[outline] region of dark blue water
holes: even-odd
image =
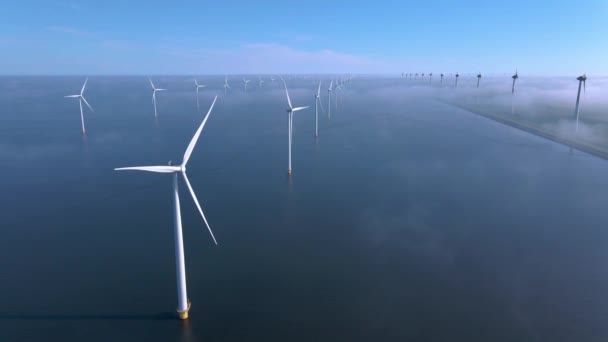
[[[84,77],[2,77],[0,83],[0,341],[556,341],[605,341],[608,337],[608,230],[607,162],[483,118],[440,102],[432,94],[390,79],[356,78],[332,100],[331,120],[322,112],[318,139],[314,140],[314,108],[295,114],[292,178],[287,177],[287,121],[285,93],[278,83],[250,86],[246,94],[236,76],[226,97],[220,88],[224,77],[201,77],[198,81],[210,87],[200,93],[200,107],[197,111],[193,82],[186,77],[154,77],[156,86],[170,89],[158,95],[158,120],[154,116],[149,85],[144,77],[90,77],[85,96],[96,112],[85,112],[87,135],[83,140],[77,100],[62,97],[79,92]],[[192,307],[188,322],[177,321],[170,176],[159,174],[115,172],[114,167],[179,163],[187,145],[216,94],[220,95],[188,166],[189,177],[220,245],[214,246],[183,184],[181,192],[188,289]],[[318,80],[288,80],[294,106],[313,105]]]

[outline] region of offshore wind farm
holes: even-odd
[[[456,26],[458,15],[407,39],[408,55],[389,44],[383,35],[368,36],[362,27],[347,32],[339,23],[369,17],[367,29],[390,36],[393,32],[379,26],[405,9],[364,8],[353,3],[345,13],[338,4],[327,4],[329,11],[313,15],[328,19],[341,12],[344,18],[317,29],[271,13],[309,13],[304,4],[263,4],[251,9],[219,4],[197,4],[188,9],[153,5],[143,12],[151,22],[162,22],[163,29],[152,27],[145,32],[127,23],[136,17],[96,5],[82,5],[100,17],[83,14],[83,7],[42,8],[69,24],[67,13],[80,13],[87,31],[54,25],[46,29],[41,59],[26,54],[35,23],[24,5],[9,8],[31,28],[21,33],[1,24],[19,40],[0,38],[7,54],[0,57],[0,180],[1,228],[0,341],[60,340],[65,341],[214,341],[602,341],[608,338],[608,274],[605,270],[608,259],[608,212],[602,208],[608,200],[608,67],[600,56],[598,44],[586,44],[594,55],[581,59],[577,49],[550,51],[554,58],[535,59],[544,53],[532,44],[548,40],[530,18],[546,19],[548,15],[588,15],[588,31],[600,38],[600,5],[586,3],[542,10],[522,2],[528,32],[517,44],[505,38],[495,45],[490,36],[515,37],[511,31],[496,27],[509,16],[487,17],[498,4],[480,8],[463,5],[480,20]],[[100,24],[104,17],[134,40],[127,45],[101,37],[112,30]],[[446,26],[466,38],[429,46]],[[413,23],[425,23],[430,4],[418,4],[410,11]],[[578,44],[577,32],[561,31],[560,42]],[[289,22],[300,34],[270,29]],[[254,38],[259,41],[281,40],[285,43],[235,43]],[[250,16],[269,27],[248,26]],[[196,39],[184,33],[196,28]]]

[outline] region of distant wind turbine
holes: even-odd
[[[421,80],[425,79],[424,78],[424,75],[426,74],[422,73],[421,76]]]
[[[66,98],[78,98],[79,100],[80,108],[81,120],[82,132],[84,136],[86,134],[85,129],[84,119],[83,112],[82,104],[83,100],[84,102],[89,108],[93,113],[94,111],[92,108],[86,100],[83,95],[86,85],[88,81],[88,78],[86,78],[81,90],[80,94],[64,96]]]
[[[417,80],[418,74],[417,72],[415,75],[415,78],[413,79]]]
[[[315,97],[315,137],[318,137],[318,105],[321,105],[322,110],[324,111],[324,110],[320,96],[321,81],[319,82],[318,91]]]
[[[512,85],[512,95],[514,92],[514,88],[516,80],[519,78],[518,73],[516,68],[516,72],[512,77],[513,80]]]
[[[225,76],[225,82],[223,88],[224,86],[225,94],[226,94],[227,89],[230,89],[230,85],[229,87],[227,80],[227,76]]]
[[[581,92],[581,86],[583,87],[583,91],[587,92],[586,91],[586,82],[587,78],[586,74],[584,74],[580,76],[576,79],[579,81],[577,97],[575,110],[576,124],[576,131],[578,131],[579,113],[580,96]]]
[[[245,88],[245,92],[247,90],[247,86],[250,81],[250,80],[243,79],[244,84]]]
[[[178,304],[177,311],[180,319],[187,319],[190,306],[190,302],[187,295],[183,238],[181,219],[180,203],[178,189],[178,174],[181,174],[194,202],[200,213],[215,244],[218,244],[204,214],[195,194],[186,174],[186,166],[189,159],[200,135],[217,99],[216,95],[207,114],[191,140],[185,152],[181,165],[173,165],[171,161],[167,166],[143,166],[116,168],[114,169],[118,171],[125,170],[133,170],[160,173],[169,173],[173,174],[173,178],[174,224],[174,241],[175,247],[176,269]]]
[[[333,90],[333,80],[332,80],[328,89],[328,119],[331,119],[331,94]]]
[[[259,87],[261,87],[263,82],[264,82],[261,78],[260,76],[259,79]]]
[[[432,80],[432,78],[433,74],[431,73],[429,73],[429,84],[431,84]]]
[[[153,94],[152,98],[154,106],[155,117],[157,117],[156,96],[157,95],[155,95],[157,91],[164,91],[167,89],[155,88],[155,87],[153,83],[149,77],[149,81],[151,86],[153,90]]]
[[[457,73],[456,72],[455,79],[455,88],[457,88],[458,83],[458,79],[460,75]]]
[[[444,75],[442,72],[440,75],[440,87],[442,87],[442,83]]]
[[[477,77],[476,75],[477,79],[477,88],[479,88],[479,86],[480,80],[482,76],[481,73],[478,73]]]
[[[197,80],[195,78],[194,80],[196,88],[197,107],[198,109],[199,107],[199,89],[202,88],[206,87],[206,85],[202,85],[198,84]]]
[[[288,167],[288,175],[292,175],[291,158],[292,135],[293,119],[293,114],[294,112],[302,110],[308,108],[308,106],[302,107],[293,107],[291,102],[286,84],[287,83],[284,83],[286,92],[287,99],[289,107],[288,109],[287,107],[288,119],[288,136],[289,144]]]

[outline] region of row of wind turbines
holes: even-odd
[[[177,296],[178,303],[177,308],[178,317],[183,320],[188,319],[191,303],[187,294],[185,261],[179,190],[179,178],[180,174],[193,200],[213,241],[217,246],[217,241],[204,213],[186,173],[186,166],[191,157],[197,142],[212,111],[217,100],[216,94],[207,113],[189,143],[183,156],[181,164],[175,165],[169,160],[168,165],[136,166],[115,168],[114,171],[137,171],[172,174],[172,189],[174,224],[174,244],[176,268]],[[288,118],[288,176],[292,175],[292,165],[291,161],[292,147],[293,113],[310,108],[307,106],[293,107],[285,80],[283,79],[288,106],[287,110]],[[84,119],[82,105],[82,101],[93,111],[91,107],[84,97],[84,91],[89,78],[86,78],[80,94],[65,96],[72,98],[78,98],[80,103],[82,131],[85,135]],[[315,138],[318,137],[318,106],[324,111],[321,99],[321,82],[319,82],[315,96]],[[328,118],[331,107],[331,93],[336,89],[343,89],[345,81],[343,80],[334,87],[332,79],[328,89],[329,99]],[[156,100],[156,92],[167,90],[163,88],[156,88],[151,79],[148,78],[153,92],[152,96],[155,117],[157,117]],[[197,98],[197,109],[199,105],[198,97],[199,89],[206,87],[194,79]],[[226,77],[223,87],[225,91],[230,88]]]
[[[584,92],[586,91],[586,83],[587,77],[585,73],[575,79],[579,82],[574,113],[576,121],[576,131],[578,131],[579,122],[581,90]],[[418,73],[402,73],[401,75],[403,79],[418,80]],[[514,94],[516,81],[519,79],[517,68],[512,76],[512,84],[511,93]],[[482,75],[480,71],[476,76],[477,79],[476,88],[479,88]],[[454,87],[457,88],[458,86],[458,80],[461,74],[457,73],[454,75],[455,81]],[[441,88],[443,85],[443,80],[445,75],[442,72],[440,75],[440,82],[439,87]],[[428,76],[429,84],[432,84],[432,79],[433,73],[429,73]],[[425,73],[420,73],[420,80],[424,80]]]

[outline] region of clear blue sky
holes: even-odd
[[[0,15],[0,74],[182,74],[351,72],[355,73],[442,72],[508,72],[516,68],[525,73],[563,75],[586,73],[608,73],[608,0],[533,1],[345,1],[341,0],[269,1],[83,1],[66,0],[30,1],[4,1]]]

